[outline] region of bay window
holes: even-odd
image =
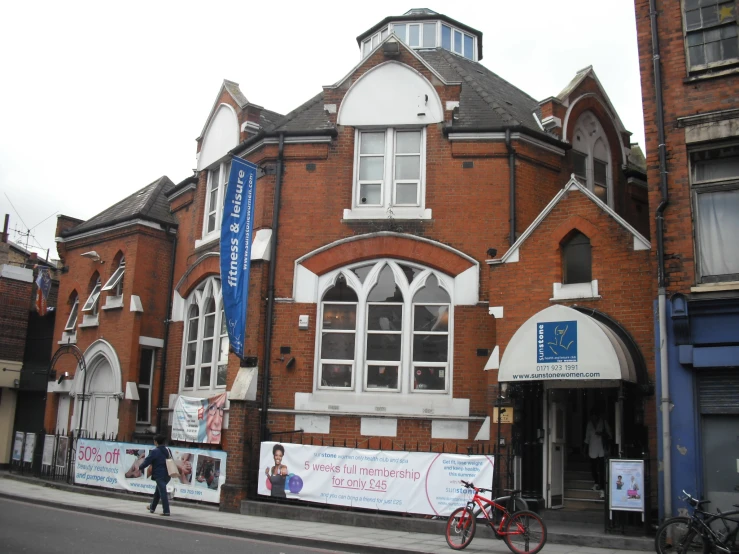
[[[339,391],[388,392],[402,394],[427,393],[443,394],[451,392],[451,355],[452,303],[450,293],[453,287],[451,278],[428,268],[393,260],[380,260],[369,263],[365,262],[337,270],[323,277],[326,288],[320,303],[318,320],[316,388]]]

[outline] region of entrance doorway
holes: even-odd
[[[546,503],[548,508],[584,511],[596,510],[603,511],[603,501],[600,490],[594,490],[595,481],[591,459],[584,441],[591,410],[595,410],[600,415],[611,438],[611,454],[615,455],[621,443],[621,422],[622,404],[619,400],[619,388],[558,388],[550,386],[545,389],[543,411],[547,419],[544,426],[546,452],[543,462],[543,475]],[[601,472],[605,473],[605,467],[599,467]]]
[[[95,437],[100,438],[114,436],[118,431],[118,394],[113,371],[110,362],[105,358],[100,356],[97,361],[92,363],[86,396],[82,427],[88,437]],[[75,409],[79,418],[81,409],[78,398]]]

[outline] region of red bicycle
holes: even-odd
[[[481,492],[494,492],[490,489],[475,487],[473,483],[461,481],[465,488],[474,490],[474,494],[464,507],[457,508],[450,516],[447,523],[445,535],[448,545],[455,550],[462,550],[470,544],[475,534],[478,516],[482,513],[498,539],[504,540],[510,550],[516,554],[525,553],[534,554],[540,552],[547,540],[547,531],[544,523],[538,514],[527,510],[512,513],[502,505],[480,495]],[[515,502],[516,495],[520,495],[520,491],[511,491],[510,500]]]

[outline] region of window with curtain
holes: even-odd
[[[428,268],[396,260],[382,259],[341,268],[322,277],[327,285],[320,304],[320,316],[318,320],[317,388],[373,393],[388,392],[403,394],[426,393],[449,393],[451,389],[451,344],[450,340],[452,303],[450,291],[453,287],[451,278]]]
[[[722,147],[691,152],[691,183],[694,196],[695,218],[695,236],[698,261],[698,281],[705,282],[739,281],[739,190],[739,145],[731,145]]]
[[[186,318],[184,331],[181,379],[181,389],[208,390],[226,387],[229,345],[222,302],[221,284],[219,279],[212,277],[207,279],[194,290],[187,300]]]

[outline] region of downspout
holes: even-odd
[[[660,404],[662,424],[662,462],[663,484],[663,506],[665,518],[672,517],[671,441],[669,376],[666,311],[666,287],[664,241],[664,211],[668,204],[668,199],[663,100],[657,19],[656,0],[649,0],[656,109],[656,122],[657,128],[661,201],[655,213],[657,238],[658,276],[658,302],[660,373],[661,395]]]
[[[516,178],[515,168],[516,156],[516,152],[511,142],[511,132],[508,127],[505,132],[505,143],[509,158],[509,210],[510,235],[509,240],[511,246],[516,242],[516,215],[515,200]]]
[[[284,152],[284,133],[280,133],[273,206],[272,233],[272,239],[270,247],[270,262],[268,282],[264,358],[264,369],[262,387],[262,406],[260,436],[260,442],[267,440],[267,417],[269,402],[269,386],[272,336],[272,324],[274,305],[274,295],[275,273],[279,218],[281,190],[283,176]]]
[[[156,428],[158,434],[162,434],[162,422],[164,394],[164,389],[167,359],[169,332],[172,314],[172,299],[174,283],[175,267],[177,240],[177,235],[173,235],[171,261],[171,269],[169,278],[168,293],[167,297],[168,301],[167,315],[164,321],[165,329],[162,350],[162,359],[159,390],[157,424]],[[166,231],[168,235],[172,227],[167,227]]]

